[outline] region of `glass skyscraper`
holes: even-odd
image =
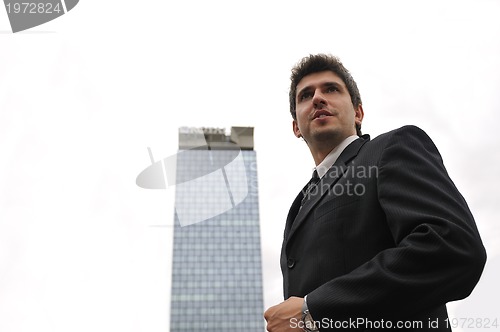
[[[179,150],[176,163],[176,194],[174,231],[170,331],[237,331],[264,332],[262,275],[256,157],[253,147],[253,128],[243,127],[233,127],[229,136],[222,129],[206,128],[201,129],[181,128],[179,132]]]

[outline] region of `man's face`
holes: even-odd
[[[347,137],[356,134],[355,123],[361,124],[363,116],[363,111],[361,105],[356,108],[353,107],[350,95],[342,79],[334,73],[330,71],[323,71],[306,75],[297,85],[296,102],[296,120],[293,121],[293,128],[295,136],[304,138],[308,145],[312,148],[332,142],[338,144]]]

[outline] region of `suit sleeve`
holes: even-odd
[[[379,174],[377,181],[377,192],[380,205],[386,216],[386,221],[394,240],[395,247],[384,250],[367,262],[349,273],[328,282],[308,294],[308,306],[315,320],[335,317],[339,319],[363,317],[402,317],[417,314],[469,295],[479,279],[486,260],[486,254],[471,213],[465,201],[446,172],[439,152],[429,137],[419,128],[411,126],[395,131],[389,138],[378,162]]]

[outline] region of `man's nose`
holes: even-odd
[[[314,93],[313,100],[313,104],[315,108],[321,108],[326,105],[326,100],[321,92],[322,91],[316,90]]]

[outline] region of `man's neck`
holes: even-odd
[[[328,147],[320,150],[313,151],[312,149],[310,149],[316,166],[318,166],[326,157],[336,146],[332,147]]]
[[[317,149],[314,151],[310,149],[316,166],[320,165],[330,154],[335,154],[336,156],[334,159],[336,160],[342,151],[353,141],[358,138],[358,136],[354,134],[352,135],[347,137],[333,147],[332,146],[326,147],[322,149],[321,150]]]

